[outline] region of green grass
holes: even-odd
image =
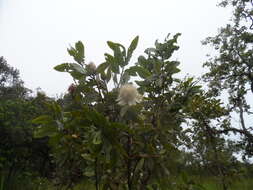
[[[227,188],[230,190],[253,190],[253,179],[244,179],[239,181],[238,181],[232,184]],[[206,190],[223,190],[222,185],[216,182],[215,180],[211,179],[207,179],[205,180],[204,181],[202,185],[205,187]]]
[[[21,184],[19,180],[15,181],[14,179],[12,182],[13,189],[10,190],[66,190],[66,188],[55,187],[55,186],[46,179],[42,178],[37,178],[34,180],[26,178],[27,179],[22,178],[24,179]],[[188,179],[204,187],[205,190],[223,190],[222,185],[217,182],[217,178],[209,177],[189,176],[188,175]],[[253,178],[245,178],[237,181],[233,181],[234,183],[230,186],[229,186],[228,190],[253,190]],[[94,189],[94,185],[85,183],[82,183],[77,185],[71,190],[82,190],[87,189],[92,190]],[[3,187],[4,181],[4,175],[0,176],[0,190],[5,190],[7,189]],[[177,184],[179,184],[183,183],[182,179],[180,178],[176,178]],[[178,188],[172,189],[175,190],[181,190],[181,189],[177,187]]]

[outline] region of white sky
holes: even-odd
[[[33,90],[40,86],[48,95],[53,96],[65,92],[72,81],[71,77],[67,74],[57,72],[53,70],[53,67],[61,63],[71,60],[66,50],[70,45],[79,40],[85,44],[86,50],[86,62],[93,61],[97,64],[104,62],[104,53],[110,51],[106,44],[107,40],[118,42],[128,46],[130,42],[136,35],[140,36],[139,44],[135,52],[134,63],[138,55],[142,54],[145,49],[153,45],[156,39],[163,40],[168,33],[174,34],[178,32],[183,33],[179,41],[180,49],[174,57],[181,62],[182,74],[190,73],[188,74],[199,76],[203,71],[202,64],[206,59],[205,55],[208,53],[208,49],[202,46],[200,41],[209,36],[215,35],[218,28],[226,24],[230,17],[230,10],[216,7],[217,0],[147,0],[105,0],[107,1],[97,0],[0,0],[0,56],[4,56],[8,63],[20,70],[21,77],[25,82],[25,86]]]

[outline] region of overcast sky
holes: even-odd
[[[130,42],[136,35],[140,36],[139,44],[132,64],[136,61],[137,56],[143,53],[144,49],[152,46],[156,39],[163,40],[168,33],[174,34],[178,32],[183,33],[179,40],[180,50],[173,56],[180,61],[183,74],[197,75],[198,76],[203,73],[202,64],[206,59],[205,55],[208,53],[208,49],[203,47],[200,42],[205,38],[216,34],[219,27],[225,25],[228,21],[230,17],[230,10],[216,7],[218,0],[146,0],[76,0],[0,0],[0,56],[4,56],[8,63],[20,70],[21,77],[25,82],[25,86],[33,90],[40,86],[50,97],[65,92],[72,81],[68,74],[60,73],[53,70],[53,67],[61,63],[71,60],[66,51],[70,44],[80,40],[85,44],[86,52],[86,62],[93,61],[97,65],[104,61],[104,53],[110,51],[106,44],[107,40],[118,42],[128,46]]]

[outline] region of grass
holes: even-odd
[[[10,190],[65,190],[67,189],[63,188],[56,187],[50,183],[47,179],[42,178],[38,178],[34,181],[32,182],[30,178],[30,180],[26,178],[23,182],[23,179],[21,184],[20,181],[11,181],[15,184],[11,184],[15,187]],[[222,186],[217,181],[217,179],[210,177],[209,178],[205,177],[189,176],[189,180],[190,179],[204,187],[204,190],[223,190]],[[253,178],[244,178],[244,179],[236,181],[230,186],[229,186],[228,190],[253,190]],[[94,185],[83,183],[84,184],[79,184],[75,186],[72,190],[82,190],[87,189],[91,190],[94,189]],[[3,175],[1,176],[0,174],[0,190],[5,190],[4,185],[4,177]],[[182,180],[178,178],[177,181],[178,184],[182,183]],[[180,188],[176,188],[175,190],[181,190]],[[186,188],[186,190],[190,189]]]
[[[245,179],[235,182],[228,187],[228,190],[252,190],[253,188],[253,179]],[[204,186],[206,190],[223,190],[222,185],[216,182],[215,180],[211,179],[206,179],[203,183],[202,185]]]

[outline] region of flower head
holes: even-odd
[[[96,70],[96,65],[92,62],[90,62],[87,66],[88,71],[91,71],[89,72],[94,73]]]
[[[69,86],[68,91],[69,93],[73,94],[76,89],[76,85],[73,84],[73,83]]]
[[[128,106],[135,105],[137,103],[139,103],[141,101],[142,97],[138,92],[137,90],[133,85],[129,84],[126,84],[124,85],[120,88],[118,98],[117,97],[118,104],[123,106],[126,105],[130,105]]]

